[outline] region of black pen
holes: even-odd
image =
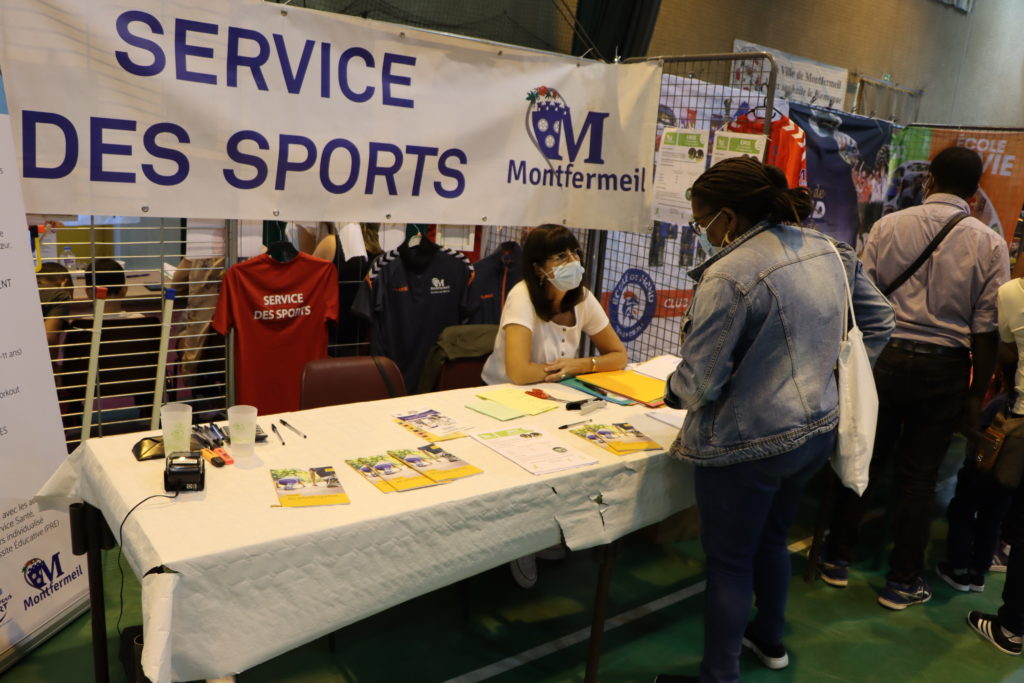
[[[308,438],[306,434],[305,434],[289,423],[283,419],[279,419],[280,423],[303,438]]]
[[[563,425],[558,428],[560,429],[566,429],[571,427],[580,425],[592,421],[589,417],[588,419],[583,420]]]
[[[285,445],[285,442],[281,434],[276,425],[272,423],[271,428],[273,432],[281,442],[281,445]]]

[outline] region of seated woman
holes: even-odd
[[[624,369],[627,361],[625,348],[609,323],[609,319],[594,295],[581,284],[584,269],[580,261],[582,252],[574,235],[565,226],[545,225],[534,229],[527,235],[523,248],[523,280],[510,290],[503,309],[493,352],[486,362],[481,377],[488,384],[506,383],[526,384],[544,381],[554,382],[583,373]],[[585,358],[575,358],[584,331],[601,354]]]

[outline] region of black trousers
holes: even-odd
[[[859,526],[869,498],[873,497],[881,471],[892,461],[895,468],[894,485],[886,500],[880,502],[893,513],[893,545],[888,580],[909,584],[921,575],[932,518],[937,475],[959,421],[969,385],[971,363],[967,352],[956,356],[917,353],[887,346],[873,369],[879,400],[879,415],[868,489],[862,499],[844,487],[837,497],[826,552],[827,559],[850,561],[854,559],[859,536]]]
[[[1018,635],[1024,634],[1024,483],[1021,483],[1014,494],[1012,503],[1003,525],[1005,540],[1011,544],[1011,548],[1002,598],[1003,604],[998,611],[998,621],[1002,626]]]

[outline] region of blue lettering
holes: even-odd
[[[142,11],[133,10],[126,11],[119,15],[116,21],[116,29],[120,38],[128,44],[150,52],[154,58],[150,65],[143,65],[133,62],[125,51],[116,51],[115,56],[119,64],[125,71],[138,76],[152,76],[160,73],[166,65],[166,57],[158,44],[150,40],[132,34],[129,29],[129,25],[133,22],[140,22],[146,24],[154,34],[163,34],[163,28],[157,19],[152,15]]]
[[[416,66],[416,57],[389,53],[385,53],[382,68],[382,80],[383,104],[393,106],[413,108],[414,104],[413,100],[394,97],[391,94],[391,85],[398,85],[407,86],[411,84],[411,76],[399,76],[391,73],[392,64],[399,64],[411,66]]]
[[[156,158],[171,161],[177,163],[177,171],[170,175],[159,175],[152,164],[143,164],[141,168],[146,178],[152,183],[167,186],[179,184],[187,177],[189,170],[189,161],[185,154],[178,150],[160,146],[157,140],[158,135],[165,133],[175,136],[180,143],[189,143],[190,139],[186,131],[179,125],[168,122],[162,122],[149,127],[144,135],[144,147],[149,154]]]
[[[321,83],[321,91],[320,93],[322,98],[329,98],[330,94],[330,56],[331,48],[330,43],[321,43],[321,61],[320,65]]]
[[[132,152],[131,145],[104,143],[103,138],[103,130],[108,129],[113,130],[136,131],[137,122],[132,120],[98,117],[91,117],[90,122],[90,179],[93,181],[135,183],[135,173],[128,172],[107,171],[103,169],[103,156],[108,155],[115,155],[130,156]]]
[[[325,189],[334,194],[343,194],[352,189],[357,181],[360,162],[360,155],[358,149],[351,141],[341,138],[337,138],[329,141],[324,147],[321,158],[320,171],[320,177],[321,183]],[[330,164],[333,153],[339,147],[346,149],[350,154],[349,178],[340,185],[333,182],[330,176]]]
[[[258,132],[250,130],[244,130],[234,133],[227,142],[227,151],[229,158],[238,163],[248,165],[255,169],[254,177],[249,180],[241,179],[232,169],[224,169],[223,174],[228,183],[238,189],[255,189],[264,183],[268,175],[268,168],[266,162],[260,157],[245,153],[239,150],[240,143],[247,140],[255,141],[259,149],[268,150],[269,144],[266,138]]]
[[[564,134],[570,161],[575,161],[583,142],[589,131],[591,132],[588,158],[583,159],[586,163],[603,164],[602,152],[603,140],[603,123],[610,113],[596,112],[589,112],[578,137],[574,137],[571,117],[567,114],[564,118]]]
[[[287,90],[291,94],[296,94],[300,92],[315,44],[314,40],[306,40],[303,49],[296,71],[292,71],[289,57],[283,36],[279,34],[274,34],[274,40]]]
[[[190,71],[187,67],[187,57],[192,56],[209,59],[214,56],[213,48],[187,44],[188,33],[192,32],[216,35],[220,28],[215,24],[184,19],[177,19],[175,25],[175,55],[176,79],[181,80],[211,84],[216,84],[216,75]]]
[[[400,148],[393,144],[380,142],[370,142],[365,194],[372,195],[374,191],[375,177],[379,175],[386,179],[389,195],[397,195],[395,176],[402,166],[403,155]],[[387,152],[393,155],[393,163],[389,166],[380,166],[378,159],[379,152]]]
[[[345,97],[354,102],[360,103],[369,100],[374,92],[373,86],[367,86],[363,91],[358,93],[352,90],[349,86],[348,64],[353,58],[357,57],[363,60],[367,67],[372,68],[376,65],[372,55],[368,50],[358,47],[352,47],[345,50],[339,58],[338,67],[338,80],[340,88]]]
[[[517,166],[515,161],[510,159],[509,164],[507,178],[507,183],[511,183],[515,181],[520,181],[525,184],[526,182],[526,172],[525,161],[519,161]]]
[[[281,134],[279,138],[279,149],[275,185],[275,190],[284,190],[286,174],[290,171],[304,171],[312,168],[316,160],[317,151],[313,141],[304,136]],[[294,145],[303,146],[306,150],[306,158],[295,162],[289,161],[289,148]]]
[[[405,149],[405,153],[416,156],[416,163],[412,191],[412,196],[419,196],[425,160],[427,156],[436,156],[440,150],[435,147],[428,147],[409,145]]]
[[[434,182],[434,188],[438,195],[445,198],[454,198],[460,196],[463,192],[465,188],[465,178],[463,173],[459,170],[448,167],[446,163],[450,158],[454,157],[464,165],[468,163],[467,156],[463,150],[456,148],[451,148],[442,153],[439,159],[438,165],[441,175],[455,180],[456,185],[454,189],[450,190],[446,190],[440,182]]]
[[[226,83],[228,87],[237,87],[238,80],[237,73],[239,68],[250,68],[257,89],[268,91],[267,83],[261,69],[262,65],[266,63],[270,53],[269,43],[261,33],[247,29],[228,26],[228,35],[226,69]],[[256,43],[258,50],[257,54],[253,56],[244,56],[239,53],[240,40],[248,40]]]
[[[22,117],[23,145],[23,174],[25,178],[37,178],[56,179],[65,177],[73,171],[77,163],[79,146],[77,133],[71,121],[63,116],[53,113],[28,110],[23,110]],[[39,123],[56,126],[64,136],[65,157],[57,166],[48,168],[39,166],[37,159],[37,136]]]

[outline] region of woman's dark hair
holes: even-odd
[[[718,162],[699,177],[691,189],[691,195],[715,210],[729,208],[748,219],[752,224],[767,219],[777,222],[803,222],[811,213],[813,206],[809,192],[805,187],[789,188],[784,173],[775,166],[766,165],[752,157],[734,157]]]
[[[554,255],[567,251],[580,251],[580,246],[574,234],[562,225],[547,224],[535,228],[528,233],[523,243],[523,276],[533,307],[542,320],[548,321],[559,312],[570,310],[584,298],[583,284],[566,292],[561,302],[560,310],[555,310],[544,289],[544,282],[536,273],[534,265],[538,266],[541,270],[545,270],[545,262]]]

